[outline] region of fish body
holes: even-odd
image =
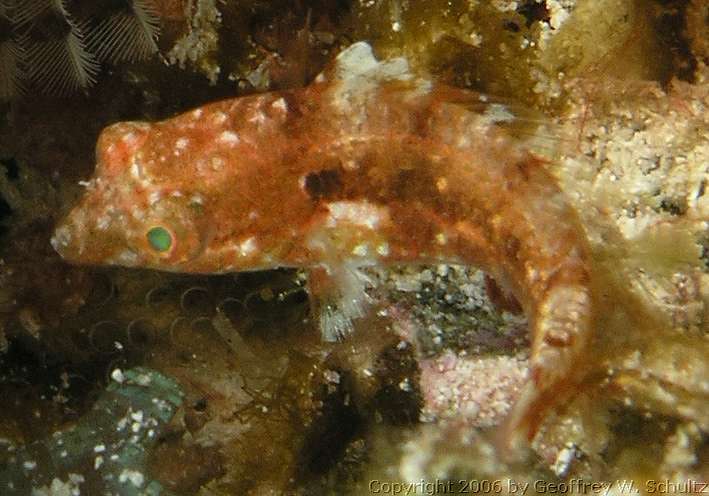
[[[556,395],[577,379],[576,369],[591,334],[592,305],[588,248],[575,214],[541,159],[513,139],[504,125],[513,117],[505,108],[476,93],[439,84],[412,74],[405,59],[376,60],[369,45],[360,41],[342,52],[331,66],[306,88],[254,95],[212,103],[158,123],[124,122],[105,128],[97,143],[97,169],[78,205],[57,228],[51,244],[68,261],[85,264],[111,264],[188,273],[221,273],[297,266],[311,271],[310,290],[320,313],[324,335],[330,339],[347,331],[351,319],[363,314],[364,293],[357,269],[365,266],[432,262],[468,264],[482,268],[517,299],[529,319],[533,338],[530,380],[509,417],[506,437],[532,437],[543,412],[556,403]]]

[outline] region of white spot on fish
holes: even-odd
[[[137,140],[135,133],[131,132],[127,132],[129,133],[124,134],[121,139],[125,143],[130,145],[134,144]]]
[[[254,253],[257,248],[256,241],[255,237],[249,237],[249,238],[240,243],[238,247],[239,252],[240,256],[245,257],[250,255]]]
[[[214,171],[219,170],[223,167],[223,166],[225,162],[224,161],[221,157],[213,157],[211,160],[211,165]]]
[[[178,150],[185,150],[189,143],[189,139],[184,137],[182,137],[175,141],[175,148]]]
[[[138,257],[136,253],[130,250],[123,250],[116,258],[116,262],[120,265],[129,266],[135,266],[138,262]]]
[[[456,144],[459,148],[466,148],[470,146],[471,142],[467,134],[464,133],[457,139]]]
[[[240,142],[240,139],[238,134],[232,131],[225,131],[220,134],[218,140],[222,143],[234,145]]]
[[[277,110],[284,112],[288,111],[287,110],[287,104],[284,98],[282,97],[272,103],[272,107]]]
[[[447,190],[448,186],[448,181],[445,177],[441,177],[436,180],[436,186],[439,192],[443,192]]]
[[[141,221],[145,219],[145,211],[139,207],[135,207],[131,212],[134,219]]]
[[[499,104],[491,104],[486,111],[484,115],[493,123],[506,123],[511,122],[515,120],[515,116],[511,112],[506,106]]]
[[[327,227],[335,227],[340,223],[345,223],[374,229],[389,218],[389,213],[388,209],[365,201],[358,202],[354,201],[341,201],[327,204],[329,215],[326,221]]]
[[[389,255],[390,251],[389,246],[387,243],[383,243],[379,245],[378,246],[376,252],[381,256],[385,256]]]
[[[249,212],[248,216],[249,220],[254,220],[258,218],[259,216],[258,212],[253,210]]]
[[[151,191],[148,197],[148,199],[150,206],[152,206],[156,204],[161,198],[161,192],[159,191]]]
[[[262,111],[257,111],[252,117],[248,119],[249,122],[254,123],[261,125],[265,123],[267,121],[267,117],[266,116]]]
[[[62,226],[55,230],[54,236],[50,240],[51,245],[53,246],[55,250],[58,250],[60,246],[64,247],[68,246],[71,240],[71,232],[66,226]]]
[[[350,171],[359,169],[360,165],[358,161],[351,159],[347,159],[349,160],[345,160],[343,164],[343,168]]]
[[[201,205],[205,204],[204,203],[204,198],[199,194],[195,194],[190,198],[190,202],[194,204]]]
[[[213,121],[215,124],[220,125],[224,123],[227,119],[228,117],[226,113],[219,111],[214,114]]]
[[[368,246],[364,244],[359,244],[354,247],[352,251],[352,254],[356,256],[363,257],[367,256],[368,254]]]
[[[101,215],[97,220],[97,228],[100,230],[106,230],[109,226],[111,223],[111,217],[107,215]]]
[[[142,171],[140,166],[138,162],[134,159],[133,160],[130,167],[131,176],[136,179],[142,179]]]
[[[201,108],[197,108],[192,112],[192,116],[197,119],[201,117],[203,113],[203,111]]]

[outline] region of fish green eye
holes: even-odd
[[[150,229],[147,233],[147,239],[151,247],[158,252],[163,252],[167,251],[171,248],[173,241],[172,234],[167,229],[158,226]]]

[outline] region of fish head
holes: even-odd
[[[147,141],[153,129],[151,124],[139,122],[123,122],[107,127],[99,137],[96,154],[97,165],[94,176],[84,185],[86,189],[78,203],[58,225],[51,240],[53,247],[68,262],[85,265],[116,265],[176,271],[196,258],[203,249],[205,231],[202,226],[203,201],[200,195],[170,181],[157,181],[143,161]]]

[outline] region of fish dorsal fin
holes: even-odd
[[[398,80],[410,80],[412,76],[407,59],[398,57],[381,61],[376,59],[368,42],[360,41],[350,46],[338,54],[335,60],[331,78],[344,81],[366,79],[373,81]]]
[[[377,91],[385,82],[406,82],[413,88],[428,86],[423,84],[416,84],[419,80],[411,70],[408,62],[404,57],[399,57],[382,60],[376,60],[371,47],[367,42],[357,42],[342,51],[335,59],[332,65],[327,69],[316,79],[316,83],[324,83],[330,86],[329,92],[334,108],[351,115],[352,113],[364,115],[364,104],[376,95]]]

